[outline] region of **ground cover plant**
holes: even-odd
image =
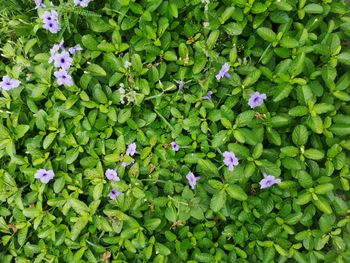
[[[0,96],[0,262],[301,262],[350,262],[349,166],[350,138],[350,6],[346,1],[336,0],[262,0],[167,0],[77,0],[43,1],[1,0]]]

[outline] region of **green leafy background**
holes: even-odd
[[[140,1],[118,0],[92,1],[86,9],[74,7],[72,1],[53,1],[60,15],[61,31],[54,35],[43,29],[40,19],[43,9],[34,10],[34,4],[27,1],[1,0],[0,29],[1,50],[0,73],[22,80],[21,87],[0,95],[0,262],[319,262],[350,262],[349,170],[350,132],[350,5],[341,0],[287,0],[273,1],[243,0],[203,1],[198,0]],[[64,38],[67,47],[79,44],[85,49],[75,57],[72,72],[75,83],[72,87],[59,86],[52,76],[54,69],[48,62],[50,48]],[[232,151],[240,158],[240,164],[231,173],[223,163],[223,151]],[[134,165],[124,168],[126,145],[136,141],[138,153]],[[258,188],[264,172],[282,179],[282,184],[263,190]],[[46,185],[34,179],[35,172],[42,168],[53,169],[56,177]],[[247,104],[250,94],[256,91],[267,94],[267,99],[263,105],[253,110]],[[231,77],[218,82],[215,77],[224,62],[231,64]],[[105,169],[117,167],[121,182],[109,182],[104,175]],[[200,177],[195,190],[191,190],[186,179],[189,170]],[[117,200],[109,200],[108,194],[112,187],[124,193]],[[123,99],[119,87],[122,82],[131,102]],[[182,148],[174,154],[169,145],[175,140]],[[214,93],[211,101],[201,99],[209,90]],[[179,90],[177,80],[186,82],[184,91]],[[127,60],[133,64],[129,69],[124,66]]]

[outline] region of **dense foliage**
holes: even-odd
[[[91,0],[29,1],[1,0],[0,29],[1,50],[0,67],[1,89],[0,104],[0,262],[301,262],[350,262],[350,201],[349,197],[350,163],[350,5],[340,0],[167,0]]]

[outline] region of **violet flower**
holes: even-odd
[[[105,177],[106,175],[107,179],[114,181],[120,181],[120,178],[118,177],[117,170],[109,169],[108,168],[105,172]]]
[[[224,77],[226,77],[230,78],[232,76],[229,73],[230,65],[228,63],[224,63],[226,64],[223,64],[219,72],[216,76],[216,78],[218,81]]]
[[[179,151],[180,147],[177,143],[173,141],[172,143],[171,141],[172,150],[175,152]]]
[[[45,8],[46,7],[45,4],[42,3],[42,0],[35,0],[35,6],[36,4],[35,9],[39,9],[37,8],[41,7]]]
[[[131,143],[130,145],[129,143],[126,153],[127,155],[132,156],[136,153],[136,143]]]
[[[238,165],[239,161],[238,163],[239,159],[235,156],[236,155],[232,152],[225,151],[223,154],[224,158],[225,158],[224,160],[224,164],[228,166],[228,170],[231,171],[233,171],[234,167]]]
[[[250,98],[248,102],[248,105],[252,108],[258,107],[259,106],[265,102],[263,101],[267,98],[266,94],[262,93],[260,94],[259,92],[255,92],[255,93],[250,94]]]
[[[66,70],[62,69],[57,70],[59,71],[54,72],[54,75],[57,79],[58,84],[61,85],[66,85],[70,87],[71,86],[74,84],[72,77],[68,74]]]
[[[69,48],[69,53],[73,54],[71,55],[76,55],[77,51],[82,51],[83,49],[78,43],[76,46]]]
[[[56,53],[53,58],[55,67],[60,68],[67,70],[69,69],[72,63],[72,59],[67,51],[63,51],[62,53]]]
[[[202,177],[197,176],[199,177],[193,176],[195,175],[191,172],[189,172],[186,177],[192,189],[196,189],[195,188],[197,181],[198,180]]]
[[[43,14],[41,18],[42,18],[44,25],[43,23],[43,28],[48,30],[52,33],[57,33],[61,30],[60,25],[58,18],[58,14],[57,11],[53,10],[51,12],[47,11]]]
[[[211,100],[212,98],[213,92],[211,91],[210,90],[207,94],[207,96],[204,96],[200,99],[203,100]]]
[[[136,162],[135,161],[133,158],[130,162],[122,162],[123,167],[127,167],[132,164]]]
[[[61,48],[62,51],[66,50],[64,48],[64,40],[63,40],[58,44],[54,44],[52,48],[50,50],[50,57],[48,61],[48,63],[50,63],[54,60],[54,56],[55,56]]]
[[[82,7],[87,7],[90,1],[91,0],[74,0],[74,4],[76,5],[80,5]]]
[[[176,82],[179,86],[179,90],[182,91],[183,91],[186,86],[185,87],[185,82],[182,80],[177,80]]]
[[[267,173],[263,173],[264,178],[261,180],[259,184],[260,184],[260,188],[263,189],[268,188],[275,184],[279,184],[281,183],[281,179],[276,179],[274,176],[266,174]]]
[[[16,88],[20,85],[21,82],[20,81],[15,79],[11,79],[10,77],[6,75],[7,76],[3,76],[1,83],[0,81],[0,86],[2,90],[6,90],[6,91]]]
[[[34,177],[36,179],[40,179],[42,183],[43,183],[47,184],[52,178],[53,180],[54,174],[55,173],[51,170],[41,169],[37,171]]]
[[[112,189],[109,194],[110,199],[115,199],[122,194],[122,193],[117,190],[113,189]]]

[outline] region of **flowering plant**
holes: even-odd
[[[0,36],[0,262],[238,262],[350,262],[350,219],[349,215],[350,165],[350,44],[350,6],[344,0],[231,0],[146,0],[52,0],[0,0],[2,6]]]

